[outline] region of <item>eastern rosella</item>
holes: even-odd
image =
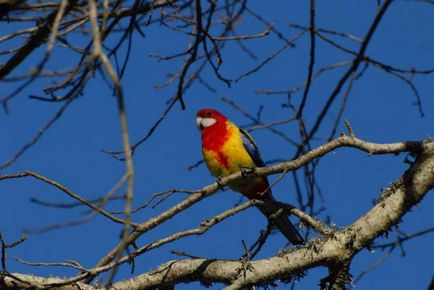
[[[241,129],[216,110],[210,109],[203,109],[197,112],[196,123],[201,132],[202,146],[202,150],[205,162],[211,174],[217,177],[223,177],[249,168],[262,167],[264,163],[261,158],[256,144],[247,131]],[[247,177],[232,183],[228,186],[233,190],[241,193],[250,199],[269,200],[274,199],[266,177]],[[272,221],[273,223],[292,244],[300,244],[304,242],[303,238],[299,234],[286,215],[280,215]],[[260,205],[257,207],[268,219],[275,211],[266,206]]]

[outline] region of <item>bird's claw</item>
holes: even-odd
[[[222,181],[222,177],[217,177],[216,179],[216,183],[217,183],[219,187],[223,187]]]
[[[254,172],[254,168],[244,167],[241,170],[241,175],[244,177],[249,175],[253,173]]]

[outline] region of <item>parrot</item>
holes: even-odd
[[[216,110],[212,109],[202,109],[197,112],[196,119],[196,124],[201,133],[202,151],[204,160],[211,174],[216,177],[220,178],[248,169],[266,166],[261,158],[258,148],[254,140],[246,130],[240,128],[227,118]],[[239,192],[250,199],[267,200],[274,200],[269,184],[268,180],[266,176],[249,176],[233,182],[228,186],[235,192]],[[272,220],[272,224],[283,234],[290,243],[297,245],[304,243],[304,240],[290,221],[286,215],[281,214]],[[263,204],[258,204],[258,208],[268,219],[277,210]]]

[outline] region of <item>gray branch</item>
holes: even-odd
[[[304,270],[320,266],[332,268],[336,265],[346,265],[359,251],[368,246],[378,237],[385,233],[403,217],[414,205],[418,204],[434,185],[434,145],[432,141],[388,144],[376,144],[349,137],[341,137],[341,141],[347,146],[351,146],[373,153],[392,153],[398,151],[410,151],[416,153],[417,157],[408,170],[390,186],[382,192],[377,204],[355,222],[341,230],[324,237],[312,239],[304,245],[284,252],[276,256],[265,259],[249,262],[249,267],[243,271],[245,265],[241,261],[209,259],[189,259],[169,261],[156,269],[126,280],[115,283],[113,287],[118,290],[127,289],[154,289],[162,286],[194,281],[209,283],[215,282],[227,284],[227,289],[240,289],[253,285],[259,285],[268,283],[278,280],[285,280]],[[97,289],[91,286],[79,282],[66,285],[61,284],[66,280],[58,278],[45,278],[14,273],[4,275],[2,289],[14,289],[18,288],[27,289],[34,287],[58,286],[51,289]],[[258,173],[270,173],[283,167],[281,162],[280,166],[274,166],[258,169]],[[338,139],[318,148],[327,149],[324,153],[330,152],[329,145],[339,143]],[[316,156],[323,155],[316,151]]]

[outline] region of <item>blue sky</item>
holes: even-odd
[[[250,121],[221,100],[222,96],[228,97],[254,116],[263,104],[262,121],[266,123],[290,117],[292,112],[280,106],[287,100],[285,95],[257,95],[255,90],[287,90],[298,85],[306,79],[309,56],[309,38],[307,33],[296,43],[296,47],[287,49],[257,73],[228,87],[213,75],[211,68],[205,69],[203,77],[216,90],[215,94],[196,82],[185,94],[186,111],[176,106],[149,140],[139,147],[134,156],[136,177],[134,205],[139,206],[154,193],[173,188],[198,189],[214,181],[203,165],[190,172],[186,169],[201,158],[200,137],[194,121],[196,110],[207,107],[216,108],[241,126],[251,125]],[[121,149],[120,132],[115,99],[100,77],[90,80],[82,97],[75,101],[61,118],[37,144],[2,174],[32,170],[55,180],[88,199],[105,194],[124,173],[124,164],[101,152],[102,148]],[[434,97],[433,75],[415,76],[413,80],[421,95],[425,117],[421,117],[410,88],[400,80],[371,66],[355,83],[343,117],[349,120],[359,138],[377,142],[394,142],[408,140],[421,140],[433,135]],[[371,156],[353,149],[339,149],[321,159],[316,175],[324,197],[317,204],[326,208],[319,218],[329,215],[333,223],[340,227],[350,224],[367,211],[381,191],[405,171],[404,154],[397,156]],[[158,25],[151,25],[145,29],[146,38],[135,37],[129,68],[123,81],[130,133],[132,141],[140,139],[157,119],[176,90],[176,84],[162,89],[155,89],[155,85],[165,83],[168,74],[180,69],[183,59],[160,63],[148,55],[155,52],[166,55],[183,51],[188,43],[185,37]],[[433,67],[434,27],[434,6],[416,1],[394,1],[375,34],[367,50],[367,55],[388,64],[402,68],[428,69]],[[40,234],[29,233],[27,241],[9,253],[25,260],[49,262],[73,259],[90,268],[118,242],[121,228],[101,216],[86,224]],[[12,241],[18,239],[24,230],[79,219],[86,208],[60,209],[44,208],[29,201],[33,197],[54,202],[71,202],[63,193],[30,178],[0,182],[0,228],[5,240]],[[202,236],[189,237],[145,254],[136,260],[136,273],[145,272],[168,260],[177,258],[169,250],[176,250],[210,258],[237,259],[244,253],[241,238],[251,243],[266,225],[265,219],[254,207],[221,223]],[[428,235],[413,240],[405,244],[406,257],[397,250],[380,266],[357,283],[357,289],[425,289],[432,277],[433,237]],[[40,126],[58,110],[59,104],[46,103],[27,99],[30,94],[42,95],[41,89],[50,84],[48,79],[40,79],[10,102],[10,114],[0,113],[0,159],[5,161],[37,131]],[[364,36],[375,14],[377,1],[317,1],[316,20],[317,27],[341,31],[360,37]],[[198,226],[201,221],[232,207],[239,199],[239,195],[228,190],[213,195],[138,240],[141,245],[175,232]],[[236,42],[228,42],[223,55],[222,75],[231,79],[252,68],[284,43],[271,34],[264,39],[251,40],[244,43],[259,57],[256,61],[243,54]],[[296,34],[288,25],[292,23],[307,25],[309,12],[306,1],[273,1],[252,1],[248,6],[269,20],[288,38]],[[346,68],[326,72],[313,83],[305,112],[308,128],[313,125],[314,119]],[[261,150],[264,160],[291,159],[295,148],[282,139],[266,130],[252,132]],[[432,197],[431,193],[405,217],[399,229],[411,233],[433,226]],[[353,59],[324,42],[317,40],[316,68]],[[64,268],[29,267],[8,259],[9,271],[50,275],[70,275],[75,272]],[[351,271],[354,277],[383,256],[383,251],[364,251],[354,258]],[[277,200],[296,204],[292,178],[288,176],[276,185],[274,192]],[[140,223],[182,200],[186,195],[179,193],[154,209],[149,208],[134,215],[133,219]],[[274,234],[257,258],[265,258],[275,254],[286,245],[281,235]],[[300,282],[300,289],[313,289],[326,274],[325,268],[308,271],[308,276]],[[70,65],[74,57],[64,49],[56,48],[49,65],[53,68]],[[237,33],[254,34],[263,31],[266,26],[245,15]],[[320,131],[325,137],[340,108],[335,105]],[[294,139],[298,138],[297,125],[291,123],[277,127]],[[23,65],[16,73],[25,72],[38,61],[42,51]],[[354,50],[358,50],[358,44],[340,39],[342,44]],[[129,278],[128,267],[123,266],[118,278]],[[11,83],[2,82],[3,94],[12,91]],[[179,289],[200,288],[198,283],[180,285]],[[114,211],[122,208],[121,202],[114,202],[108,207]],[[15,29],[20,25],[11,23],[4,31]],[[292,97],[297,104],[302,96],[300,92]],[[314,145],[321,145],[325,140],[317,140]],[[338,132],[345,131],[342,123]]]

